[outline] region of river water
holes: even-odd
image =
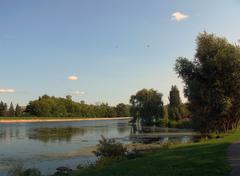
[[[185,142],[191,140],[193,134],[188,131],[179,131],[175,129],[138,128],[138,127],[133,128],[128,122],[129,120],[96,120],[92,121],[64,122],[50,122],[28,123],[6,124],[0,124],[0,176],[5,176],[8,170],[12,167],[21,163],[27,168],[30,167],[34,167],[40,169],[45,174],[52,174],[58,166],[66,166],[74,168],[81,163],[86,163],[94,161],[96,158],[92,155],[90,151],[98,142],[102,135],[108,138],[114,138],[118,141],[123,143],[142,142],[140,141],[149,142],[145,140],[150,136],[156,136],[149,141],[156,140],[164,141],[173,140],[180,140],[181,142]]]

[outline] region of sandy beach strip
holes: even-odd
[[[132,118],[130,117],[116,117],[112,118],[63,118],[65,119],[61,118],[57,119],[58,118],[48,119],[40,118],[32,119],[34,118],[28,119],[0,119],[0,123],[26,123],[43,122],[67,122],[82,121],[86,121],[103,120],[101,121],[106,120],[129,120]]]

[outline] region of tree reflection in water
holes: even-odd
[[[79,135],[84,135],[85,131],[85,129],[84,128],[70,127],[55,127],[51,128],[36,128],[30,129],[29,134],[29,139],[34,139],[39,140],[45,143],[52,142],[57,142],[55,141],[62,142],[60,141],[70,142],[72,138],[73,137]]]
[[[156,143],[175,142],[179,142],[184,143],[192,141],[194,141],[196,137],[199,137],[197,135],[193,133],[193,131],[186,129],[166,128],[159,127],[155,126],[143,126],[139,123],[134,123],[136,124],[132,124],[132,126],[129,138],[133,143]]]

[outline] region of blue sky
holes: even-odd
[[[77,101],[84,100],[89,103],[104,102],[114,105],[120,102],[128,103],[130,95],[143,88],[155,88],[164,94],[163,101],[167,103],[169,89],[174,83],[182,90],[183,85],[173,69],[176,58],[180,56],[193,57],[195,48],[195,39],[199,32],[203,31],[212,32],[220,36],[224,36],[232,42],[237,42],[240,38],[240,0],[234,0],[114,0],[43,0],[39,1],[25,0],[0,0],[0,99],[7,102],[12,102],[26,105],[28,101],[36,98],[41,95],[46,94],[57,96],[73,95],[73,99]],[[76,76],[77,80],[69,80],[68,76]]]

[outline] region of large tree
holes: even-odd
[[[131,114],[134,118],[136,120],[140,120],[142,124],[149,125],[154,124],[152,123],[156,122],[164,116],[164,111],[162,98],[162,94],[152,89],[143,89],[139,91],[136,94],[131,96],[130,102],[132,106],[131,107]]]
[[[172,119],[177,120],[181,119],[183,115],[181,110],[182,106],[181,107],[182,103],[180,98],[180,94],[178,89],[177,86],[172,86],[170,91],[169,94],[169,100],[168,111],[168,115],[169,119]]]
[[[192,61],[185,58],[179,58],[177,59],[175,68],[178,75],[182,78],[185,83],[185,94],[188,98],[190,104],[190,108],[195,124],[202,133],[219,132],[227,132],[227,131],[237,127],[240,117],[240,50],[239,46],[234,45],[228,42],[225,38],[221,38],[211,34],[204,32],[197,37],[197,47],[195,57]]]

